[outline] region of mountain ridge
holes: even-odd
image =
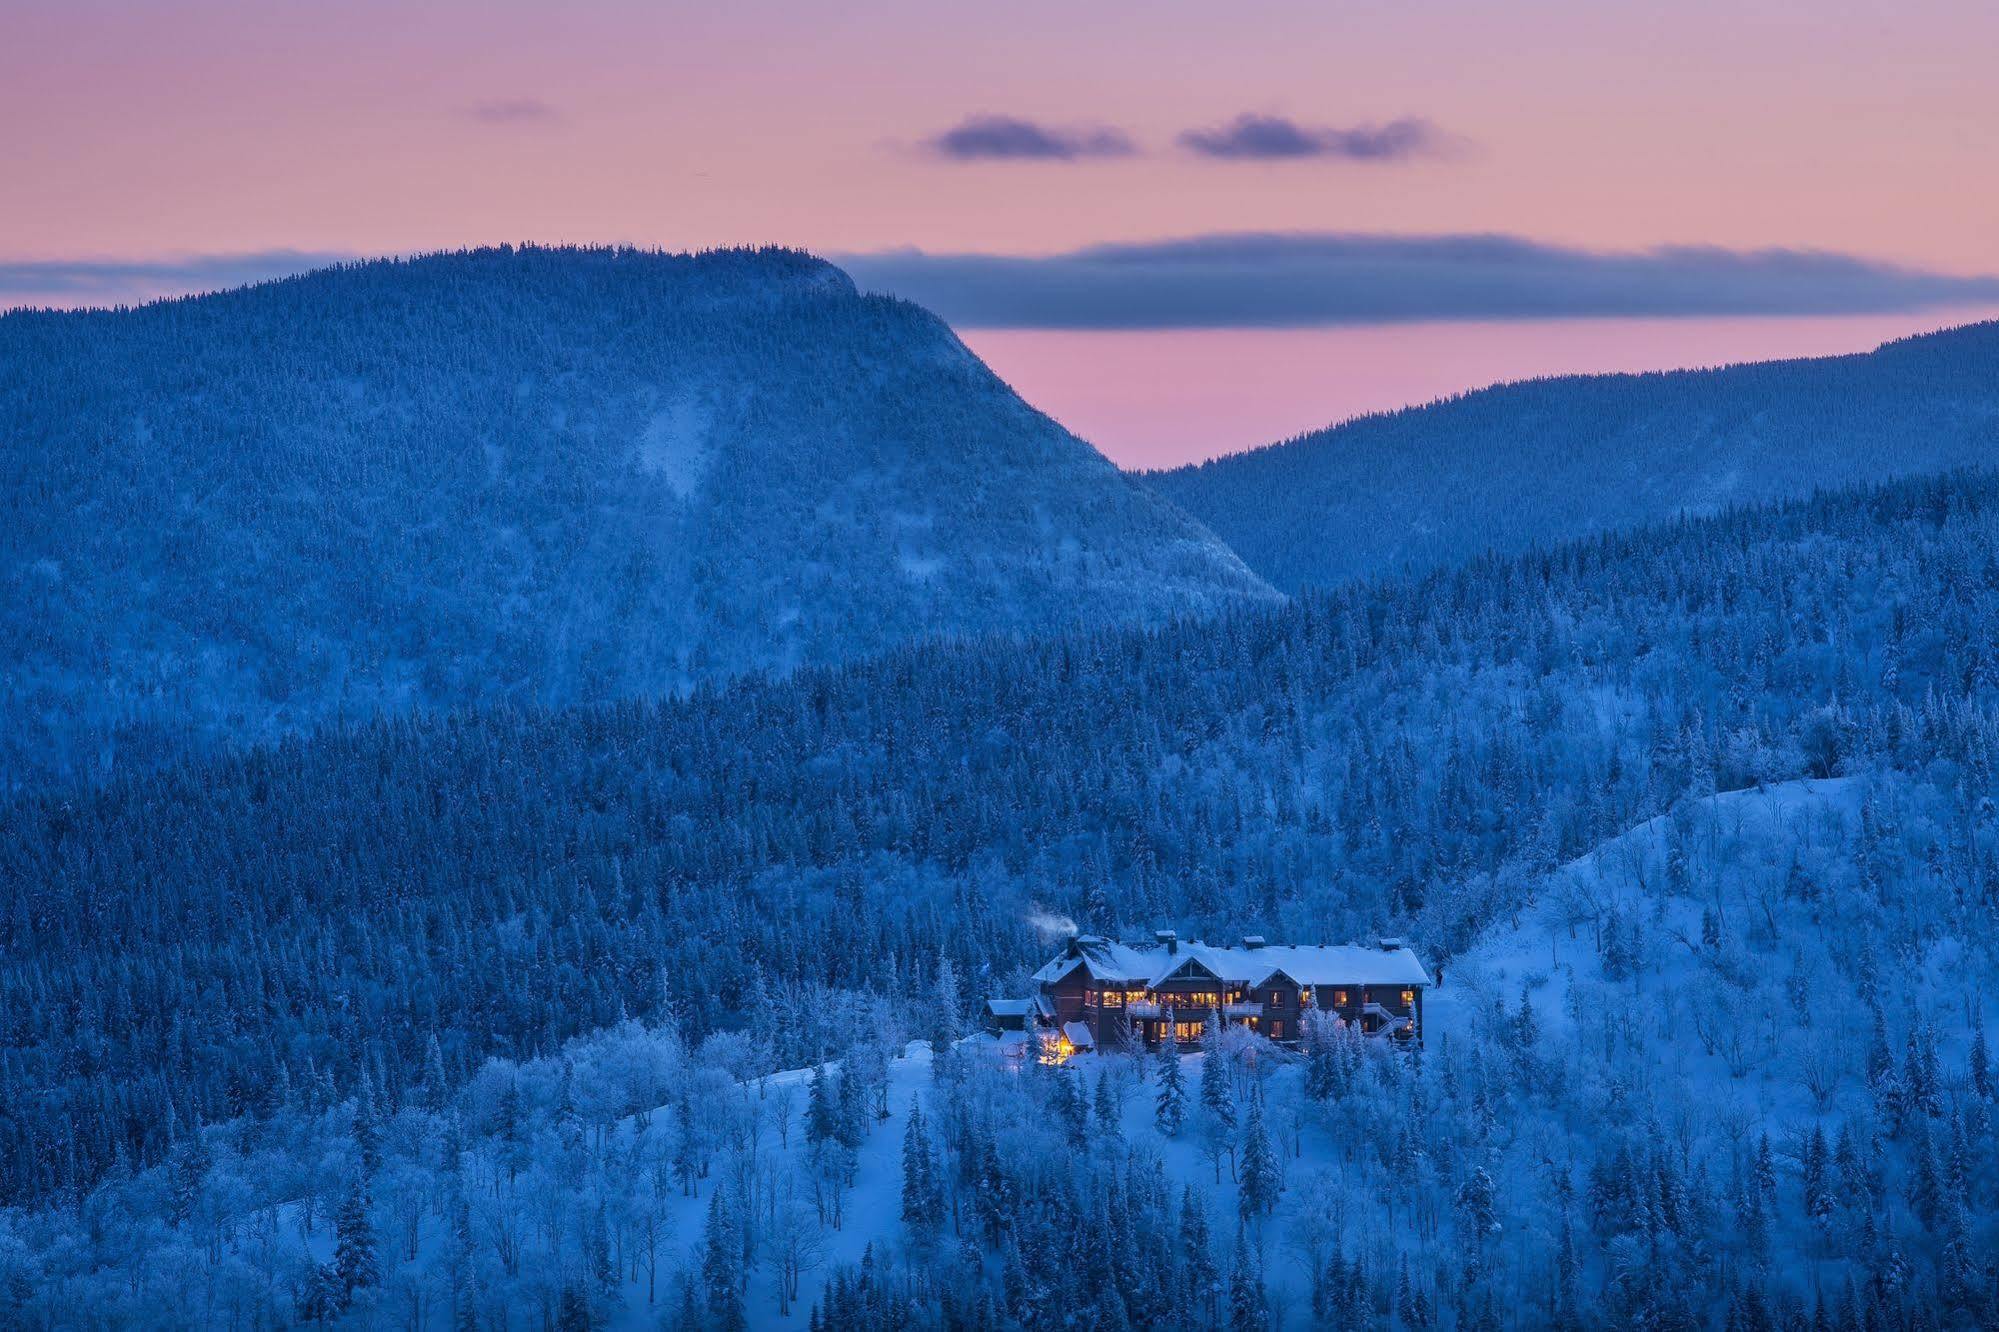
[[[169,759],[184,741],[264,740],[342,717],[508,702],[541,706],[690,688],[699,682],[867,654],[915,637],[1052,631],[1083,624],[1147,622],[1275,596],[1207,531],[1013,394],[935,317],[904,301],[861,295],[835,266],[795,250],[716,250],[696,255],[526,246],[364,261],[221,293],[108,311],[0,315],[0,466],[7,481],[0,577],[17,609],[0,641],[13,681],[0,705],[13,722],[0,773],[23,777]]]
[[[1139,475],[1212,530],[1272,584],[1287,592],[1381,574],[1425,571],[1492,550],[1506,553],[1686,513],[1805,495],[1812,491],[1999,461],[1999,320],[1896,339],[1869,352],[1674,371],[1545,377],[1490,386],[1419,406],[1359,417],[1243,453]]]

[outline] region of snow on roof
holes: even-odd
[[[1076,952],[1058,957],[1033,974],[1037,983],[1055,983],[1080,966],[1093,981],[1141,984],[1150,989],[1193,962],[1228,983],[1255,987],[1281,972],[1301,985],[1431,985],[1431,979],[1413,950],[1397,942],[1393,948],[1358,945],[1267,945],[1255,947],[1214,947],[1195,941],[1170,952],[1162,945],[1129,945],[1084,935],[1072,942]]]
[[[1075,1049],[1086,1049],[1094,1047],[1094,1038],[1087,1024],[1079,1021],[1072,1021],[1063,1026],[1063,1035]]]
[[[1026,1017],[1034,1007],[1034,1000],[1023,998],[1017,999],[991,998],[987,1002],[987,1010],[993,1017]]]

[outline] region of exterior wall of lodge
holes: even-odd
[[[1385,1019],[1367,1009],[1372,1004],[1393,1017],[1410,1017],[1411,1028],[1394,1039],[1422,1041],[1422,986],[1366,985],[1303,987],[1282,980],[1245,993],[1241,987],[1204,979],[1174,978],[1154,990],[1105,988],[1074,974],[1043,989],[1055,1004],[1057,1025],[1079,1020],[1087,1025],[1101,1048],[1117,1048],[1135,1036],[1146,1049],[1156,1049],[1164,1040],[1165,1013],[1171,1010],[1182,1047],[1199,1049],[1209,1011],[1219,1008],[1224,1024],[1242,1022],[1276,1042],[1292,1045],[1302,1037],[1304,1014],[1308,1006],[1332,1013],[1369,1034],[1379,1028]]]

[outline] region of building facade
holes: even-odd
[[[1209,1011],[1218,1012],[1225,1024],[1243,1024],[1276,1043],[1291,1045],[1301,1039],[1306,1011],[1314,1009],[1348,1022],[1366,1038],[1418,1044],[1423,1038],[1422,996],[1433,980],[1414,952],[1399,939],[1382,939],[1374,945],[1270,945],[1256,935],[1226,947],[1179,941],[1173,931],[1158,931],[1151,945],[1129,945],[1086,934],[1069,939],[1063,952],[1033,974],[1039,992],[1026,1001],[997,1001],[1024,1027],[1038,1029],[1069,1049],[1158,1048],[1170,1026],[1182,1047],[1199,1048]]]

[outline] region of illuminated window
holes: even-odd
[[[1270,992],[1269,1003],[1272,1007],[1277,1007],[1282,1006],[1283,998],[1281,991],[1273,990]]]
[[[1405,1007],[1412,1007],[1415,998],[1413,989],[1404,989],[1402,992],[1402,1002]]]
[[[1343,989],[1335,991],[1335,1003],[1339,1006],[1345,1006],[1349,1003],[1348,991]]]
[[[1269,1035],[1272,1040],[1280,1040],[1284,1038],[1284,1022],[1280,1020],[1273,1020],[1270,1024],[1270,1030]]]

